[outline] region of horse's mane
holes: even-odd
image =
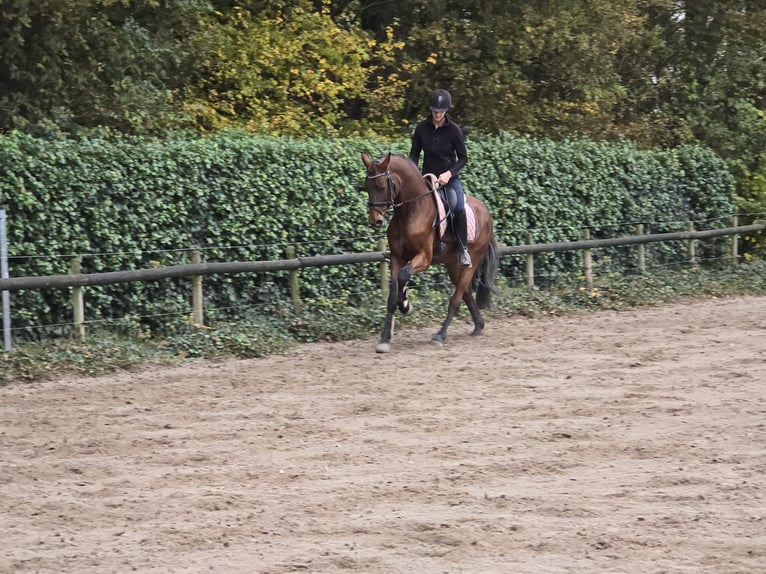
[[[417,165],[412,161],[408,155],[401,154],[397,153],[391,153],[392,160],[401,161],[417,169]]]
[[[391,162],[394,163],[394,166],[399,168],[406,172],[404,175],[414,178],[415,181],[423,181],[422,175],[417,165],[411,160],[409,156],[402,154],[395,154],[391,153]]]

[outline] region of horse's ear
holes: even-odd
[[[391,152],[389,152],[384,159],[379,162],[380,168],[380,169],[384,171],[387,170],[391,157]]]
[[[362,160],[366,168],[369,169],[372,163],[372,161],[370,157],[367,153],[363,152],[362,151],[361,156]]]

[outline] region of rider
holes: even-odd
[[[424,153],[422,174],[430,173],[437,175],[439,184],[445,187],[450,199],[450,204],[454,203],[453,218],[455,234],[460,247],[459,264],[470,268],[472,264],[468,249],[464,191],[458,174],[467,162],[467,154],[463,132],[460,126],[446,115],[451,106],[451,97],[449,92],[443,89],[437,89],[432,92],[430,102],[431,115],[417,124],[413,135],[409,157],[417,166],[419,162],[421,149]]]

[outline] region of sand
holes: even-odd
[[[93,378],[57,377],[41,383],[13,383],[0,389],[0,572],[19,573],[287,573],[682,573],[766,573],[766,297],[712,299],[643,309],[548,317],[488,319],[484,336],[470,338],[471,325],[456,319],[443,349],[429,343],[434,329],[409,328],[400,320],[390,355],[374,353],[376,339],[302,345],[288,355],[248,360],[202,361]]]

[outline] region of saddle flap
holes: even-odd
[[[446,235],[448,221],[448,214],[455,206],[448,207],[448,202],[444,188],[438,184],[438,178],[433,174],[428,173],[423,176],[424,180],[432,192],[437,208],[437,220],[433,223],[437,230],[439,240]],[[469,243],[475,240],[476,234],[476,219],[473,210],[466,200],[465,204],[467,227],[467,238]]]

